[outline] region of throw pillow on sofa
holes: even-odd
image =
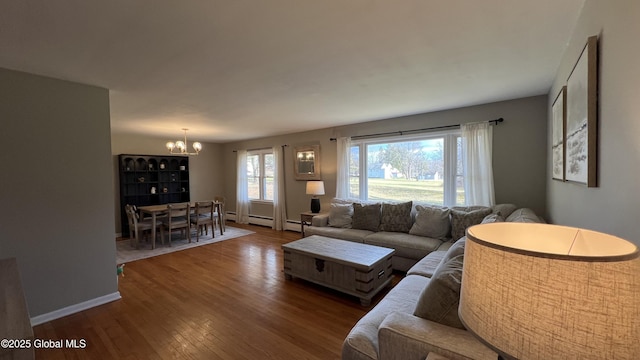
[[[451,229],[450,214],[450,209],[441,207],[416,205],[416,212],[415,221],[408,234],[423,236],[437,239],[445,241],[449,237]]]
[[[353,211],[353,207],[351,203],[345,204],[331,203],[331,207],[329,213],[329,217],[328,222],[329,226],[339,228],[351,228],[352,222]]]
[[[465,235],[466,229],[470,226],[480,224],[484,218],[488,215],[492,213],[492,209],[487,207],[486,207],[475,210],[468,211],[460,210],[455,208],[451,210],[452,239],[457,240]]]
[[[510,215],[516,210],[517,210],[517,206],[515,204],[505,203],[503,204],[497,204],[492,206],[493,212],[494,213],[500,213],[502,217],[506,218]]]
[[[488,215],[482,220],[481,224],[493,223],[500,222],[504,222],[505,220],[499,212],[497,213],[493,213]]]
[[[465,329],[458,315],[462,276],[462,272],[464,255],[457,255],[440,264],[434,273],[427,285],[421,293],[418,302],[414,311],[414,315],[423,318],[449,326],[462,329]]]
[[[381,206],[379,203],[375,204],[368,205],[364,205],[357,203],[353,203],[353,207],[352,228],[373,231],[377,231],[380,223],[380,210]]]
[[[411,208],[412,210],[412,201],[396,204],[382,203],[382,214],[381,218],[380,231],[397,232],[401,232],[408,233],[412,225]]]
[[[439,267],[446,263],[451,259],[455,257],[460,255],[464,255],[465,248],[467,237],[463,235],[463,237],[456,241],[451,246],[446,252],[439,263],[434,270],[434,274],[436,273]]]

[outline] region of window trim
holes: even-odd
[[[276,156],[271,148],[265,149],[253,150],[247,151],[247,159],[251,156],[258,156],[259,173],[258,180],[260,185],[259,188],[259,198],[249,198],[249,201],[255,203],[273,204],[274,200],[266,199],[265,198],[267,191],[266,187],[267,185],[267,178],[265,168],[265,156],[268,155]],[[273,178],[275,182],[275,176],[270,178]]]
[[[443,160],[444,164],[443,179],[444,188],[443,199],[443,205],[448,207],[461,205],[456,203],[457,199],[456,179],[457,181],[457,163],[456,159],[464,154],[458,154],[457,143],[457,139],[462,137],[462,132],[459,128],[451,130],[435,131],[409,135],[396,135],[354,140],[351,143],[351,147],[359,147],[359,196],[350,192],[349,196],[360,200],[367,201],[369,196],[367,182],[367,172],[366,168],[368,156],[368,146],[370,145],[422,141],[443,138]]]

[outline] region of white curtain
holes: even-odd
[[[249,205],[248,190],[247,167],[247,150],[237,150],[237,191],[236,214],[236,222],[242,224],[249,224]]]
[[[350,165],[349,161],[350,155],[351,139],[348,137],[342,137],[337,139],[337,169],[336,192],[336,198],[344,199],[349,198],[350,186],[350,180],[349,171]]]
[[[275,230],[286,230],[286,223],[287,219],[286,208],[285,174],[284,167],[284,153],[282,147],[276,147],[273,147],[274,163],[275,167],[274,172],[274,183],[273,216],[273,223],[272,228]]]
[[[488,122],[481,123],[461,124],[463,144],[463,164],[465,191],[465,199],[467,205],[478,205],[491,206],[495,204],[492,163],[492,128]]]

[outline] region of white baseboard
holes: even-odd
[[[266,226],[271,227],[273,224],[273,220],[270,218],[251,216],[250,214],[249,219],[249,223],[252,224]],[[301,232],[300,221],[287,220],[287,222],[285,230]],[[227,212],[225,216],[226,220],[231,221],[236,221],[236,212]]]
[[[249,215],[249,224],[272,227],[273,223],[273,219],[269,217],[265,217],[252,215]],[[225,216],[226,220],[235,221],[236,219],[236,213],[234,212],[228,212]]]
[[[77,304],[60,309],[44,314],[33,317],[31,317],[31,325],[34,326],[66,316],[85,310],[117,300],[122,299],[119,291],[112,293]]]
[[[299,232],[301,232],[301,228],[300,221],[297,221],[287,220],[286,226],[285,230]]]

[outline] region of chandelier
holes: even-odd
[[[179,140],[174,142],[170,141],[165,144],[167,148],[171,154],[186,155],[198,155],[202,148],[202,144],[199,142],[193,142],[192,146],[195,151],[196,152],[192,153],[188,152],[188,144],[187,140],[186,133],[188,129],[183,127],[184,135],[184,140]]]

